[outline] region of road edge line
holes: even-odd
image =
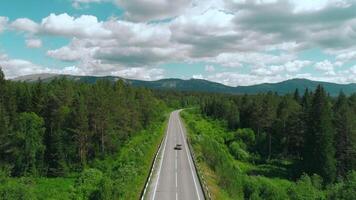
[[[163,141],[167,142],[166,141],[167,135],[171,119],[170,120],[171,114],[171,112],[169,116],[168,124],[165,131],[166,134],[165,135],[161,140],[157,151],[156,152],[155,156],[151,164],[150,173],[147,179],[144,187],[141,192],[141,196],[140,200],[144,200],[144,198],[146,194],[148,186],[151,180],[156,163],[157,159],[162,147]]]
[[[181,118],[180,116],[180,112],[184,109],[180,109],[182,110],[179,110],[177,114],[178,114],[178,119],[181,131],[181,133],[188,146],[188,147],[185,146],[188,159],[190,166],[193,179],[198,198],[200,200],[200,194],[199,194],[195,178],[194,173],[192,169],[192,164],[194,167],[195,171],[198,178],[198,181],[200,186],[202,190],[204,200],[205,199],[206,199],[202,184],[201,183],[200,176],[199,178],[198,172],[196,167],[195,162],[193,158],[191,150],[189,146],[189,142],[185,136],[182,126]],[[189,156],[188,154],[189,151]],[[193,165],[192,163],[193,161]]]
[[[202,173],[200,176],[200,171],[197,166],[198,166],[195,156],[195,154],[193,148],[190,143],[188,134],[186,138],[188,146],[191,155],[192,161],[193,159],[194,168],[195,168],[198,179],[203,192],[204,199],[208,199],[209,200],[211,199],[211,195],[208,188],[207,183],[206,185],[205,180]],[[185,127],[186,131],[187,135],[188,133],[188,131]],[[179,118],[182,119],[180,116],[180,111],[179,114]],[[183,124],[185,124],[184,121],[183,119]],[[183,110],[184,109],[180,110],[183,111]]]

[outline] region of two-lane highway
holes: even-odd
[[[203,200],[204,198],[202,189],[194,165],[191,154],[189,150],[183,125],[179,116],[180,109],[171,113],[165,138],[158,154],[158,158],[155,162],[151,179],[146,193],[144,199],[161,200]],[[175,148],[177,144],[181,144],[181,150],[176,150]]]

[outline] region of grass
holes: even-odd
[[[204,174],[204,177],[207,185],[209,189],[210,194],[212,199],[227,200],[231,199],[229,197],[229,196],[226,191],[223,190],[219,187],[218,182],[218,177],[213,170],[211,170],[204,162],[200,162],[198,163],[199,167],[199,170],[201,174]]]
[[[25,186],[32,195],[33,199],[44,200],[67,200],[71,198],[71,193],[73,190],[75,179],[76,178],[28,178],[25,177],[21,178],[11,178],[8,180],[10,185],[12,185],[16,186],[20,184]]]
[[[33,189],[35,196],[39,198],[37,199],[50,200],[54,199],[58,200],[62,200],[70,199],[70,194],[73,188],[75,179],[73,178],[38,178],[36,181],[35,185],[34,190]]]

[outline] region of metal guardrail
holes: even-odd
[[[199,182],[203,190],[204,199],[208,200],[212,200],[210,192],[203,174],[201,172],[200,167],[198,167],[195,154],[192,146],[191,145],[189,138],[189,136],[186,138],[189,150],[191,154],[195,170],[198,177]],[[146,182],[144,187],[141,191],[141,196],[140,200],[144,200],[147,190],[149,184],[155,167],[158,156],[161,150],[162,144],[165,139],[168,136],[166,135],[161,139],[159,146],[159,147],[151,164],[150,171],[150,173],[146,180]],[[167,129],[166,127],[165,132],[166,133]],[[187,129],[184,127],[183,125],[184,129]]]
[[[203,189],[203,194],[205,199],[208,200],[212,200],[210,192],[203,174],[201,172],[200,167],[198,167],[195,154],[192,146],[191,145],[190,140],[187,138],[188,147],[191,153],[193,162],[194,163],[194,167],[197,173],[198,178],[201,186]]]
[[[198,179],[200,184],[203,189],[203,194],[205,199],[208,200],[212,200],[211,195],[211,194],[207,185],[206,181],[202,172],[201,171],[196,158],[193,148],[190,142],[190,140],[188,134],[186,138],[188,146],[188,147],[191,154],[195,170],[196,170],[196,175],[197,173]],[[185,126],[183,126],[186,131],[187,133]],[[180,118],[180,115],[179,116]]]
[[[151,164],[150,171],[150,173],[146,180],[145,186],[144,187],[141,191],[140,197],[141,196],[140,200],[144,200],[147,190],[149,184],[155,167],[156,161],[158,157],[158,155],[161,150],[162,144],[165,139],[168,136],[165,134],[165,136],[161,139],[158,149],[155,154],[155,156]],[[166,127],[164,133],[166,133],[167,130],[167,129]]]

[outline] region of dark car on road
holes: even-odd
[[[177,145],[173,148],[176,150],[182,150],[182,144],[175,144]]]

